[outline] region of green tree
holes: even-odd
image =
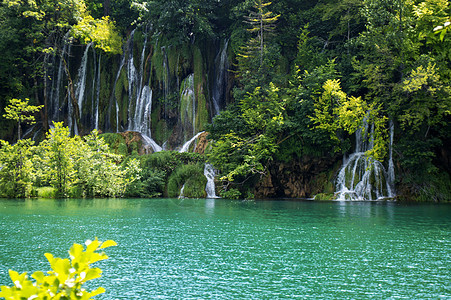
[[[76,153],[74,155],[74,169],[76,170],[77,178],[76,184],[82,189],[84,196],[93,197],[114,197],[123,195],[128,185],[140,178],[140,174],[141,170],[139,166],[139,162],[135,159],[130,159],[122,166],[118,165],[122,158],[120,155],[112,154],[108,146],[103,139],[98,134],[98,130],[93,130],[91,134],[84,137],[84,142],[80,143]]]
[[[44,177],[48,180],[51,186],[56,189],[57,195],[63,197],[67,197],[69,194],[69,188],[76,182],[76,174],[74,157],[77,152],[77,150],[81,145],[81,139],[77,136],[72,139],[68,128],[63,126],[63,122],[55,122],[53,128],[51,128],[47,134],[47,139],[43,141],[40,145],[44,151],[42,159],[44,168],[43,173]]]
[[[11,99],[9,105],[5,109],[5,114],[2,116],[8,119],[13,120],[17,122],[18,132],[18,140],[22,139],[21,138],[21,125],[25,123],[30,125],[36,123],[34,113],[38,112],[44,105],[34,106],[29,104],[29,99],[25,97],[25,100],[17,99]]]
[[[158,0],[149,2],[141,1],[137,1],[132,4],[140,11],[140,17],[139,21],[146,23],[150,22],[152,26],[152,31],[154,35],[161,36],[168,41],[168,45],[174,46],[183,44],[196,39],[202,39],[214,36],[212,20],[216,17],[215,12],[220,4],[218,1],[210,0],[205,1],[197,0]]]
[[[270,11],[267,11],[267,7],[272,4],[269,2],[265,2],[261,0],[255,0],[253,5],[253,9],[248,16],[245,17],[245,22],[251,27],[247,30],[252,33],[257,33],[257,37],[251,39],[249,43],[248,47],[251,51],[255,49],[259,52],[260,60],[260,67],[263,63],[263,58],[266,36],[273,32],[275,28],[275,23],[280,16],[281,15],[274,15],[274,13]]]
[[[224,118],[215,118],[213,126],[208,129],[210,133],[210,138],[214,140],[212,148],[208,155],[208,160],[222,173],[222,178],[228,186],[233,183],[236,184],[242,184],[250,179],[254,175],[258,175],[262,176],[266,175],[268,168],[268,163],[273,160],[278,148],[285,118],[284,105],[284,100],[280,98],[280,90],[272,84],[266,90],[258,87],[251,93],[249,93],[239,102],[234,120],[240,124],[241,128],[236,128],[236,132],[229,128],[218,122]],[[224,114],[228,115],[227,111]]]
[[[14,198],[22,198],[31,196],[32,186],[34,179],[34,172],[35,170],[32,162],[33,154],[33,144],[34,142],[29,139],[23,139],[12,145],[6,141],[0,140],[1,147],[0,150],[0,193],[3,197]]]
[[[324,91],[315,103],[315,108],[314,113],[310,118],[315,125],[315,129],[325,130],[329,133],[332,140],[339,141],[337,134],[340,130],[344,130],[349,134],[355,133],[358,129],[362,129],[362,134],[372,140],[373,148],[368,150],[367,155],[372,157],[380,161],[384,159],[387,153],[387,138],[388,134],[386,125],[388,118],[381,113],[381,106],[375,103],[371,104],[367,103],[359,97],[348,96],[342,91],[339,80],[327,80],[323,86]],[[365,122],[373,126],[374,130],[371,135],[365,131]]]
[[[94,19],[86,8],[84,0],[45,0],[38,2],[30,0],[23,1],[5,0],[0,8],[0,30],[2,34],[0,44],[0,51],[5,52],[5,73],[0,72],[0,80],[5,82],[5,86],[10,88],[8,95],[33,97],[36,102],[45,106],[41,116],[44,124],[44,128],[48,129],[47,110],[48,95],[46,93],[49,77],[47,71],[51,56],[59,55],[65,65],[65,69],[69,82],[69,89],[73,89],[70,71],[63,56],[62,45],[68,42],[66,33],[71,32],[71,41],[75,37],[82,43],[94,42],[95,46],[109,53],[121,53],[121,41],[114,24],[109,18]],[[79,121],[79,114],[74,92],[71,92],[71,104],[74,108],[76,121]]]

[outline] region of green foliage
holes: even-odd
[[[234,200],[240,199],[242,194],[241,193],[238,189],[232,188],[231,188],[227,190],[221,190],[220,192],[220,196],[225,199],[236,199]]]
[[[172,198],[179,196],[182,186],[184,186],[183,196],[191,198],[202,198],[206,197],[205,187],[207,180],[203,173],[203,164],[198,163],[196,164],[190,164],[182,165],[176,168],[173,173],[169,176],[168,181],[168,196]]]
[[[423,125],[432,126],[438,125],[446,121],[446,116],[451,114],[451,89],[449,85],[445,85],[441,79],[437,71],[436,65],[429,62],[426,66],[420,65],[409,72],[399,87],[404,96],[398,98],[394,105],[397,112],[397,117],[403,129],[411,132],[418,131]]]
[[[57,197],[112,197],[123,196],[129,184],[139,179],[141,171],[138,160],[132,159],[121,165],[122,156],[111,153],[106,143],[95,129],[90,135],[85,136],[84,140],[77,136],[70,138],[69,129],[61,123],[54,123],[54,127],[47,133],[47,139],[42,142],[36,150],[35,163],[39,179],[39,184],[44,185],[48,183],[55,189]]]
[[[337,133],[340,130],[344,130],[349,134],[355,133],[358,129],[362,129],[362,136],[369,135],[365,130],[365,121],[369,124],[373,125],[374,130],[369,138],[373,141],[373,148],[367,151],[367,155],[381,161],[383,160],[387,153],[387,133],[386,124],[388,118],[381,114],[381,106],[374,103],[369,105],[359,97],[348,97],[341,89],[339,80],[327,80],[323,87],[324,91],[315,104],[315,112],[310,118],[315,125],[315,129],[321,129],[327,131],[330,135],[331,139],[340,142]]]
[[[211,136],[215,141],[208,155],[208,160],[224,175],[221,179],[231,182],[238,178],[239,182],[247,180],[249,176],[256,174],[265,175],[268,161],[272,160],[278,148],[277,144],[279,136],[284,120],[284,102],[279,96],[279,90],[271,83],[269,87],[266,91],[258,87],[251,93],[249,93],[240,101],[237,112],[243,128],[237,128],[236,132],[229,129],[229,133],[218,135],[223,129],[216,127],[210,128]],[[215,122],[222,119],[216,117]]]
[[[17,99],[11,99],[9,105],[5,107],[5,113],[3,116],[4,118],[16,121],[18,124],[18,140],[22,139],[21,138],[21,124],[25,123],[28,124],[35,124],[35,118],[33,114],[41,109],[44,105],[34,106],[29,104],[29,99],[25,97],[25,100]]]
[[[175,0],[159,0],[150,2],[140,1],[133,1],[133,7],[139,11],[140,16],[138,21],[143,22],[152,19],[153,31],[155,35],[163,35],[168,41],[169,45],[177,46],[193,40],[197,37],[201,39],[214,36],[212,20],[215,16],[214,15],[215,8],[220,4],[215,1],[211,0],[204,1],[196,0],[189,1]]]
[[[80,186],[86,196],[91,197],[107,197],[122,196],[127,186],[132,182],[140,178],[140,172],[139,161],[132,159],[128,160],[126,164],[122,167],[117,164],[123,157],[111,154],[108,146],[103,139],[99,137],[98,133],[95,129],[91,134],[85,137],[85,143],[81,144],[82,148],[78,149],[82,155],[80,158],[76,157],[75,167],[78,176],[77,185]]]
[[[334,200],[334,194],[332,193],[320,193],[316,195],[315,194],[314,200],[323,201],[330,201]]]
[[[100,19],[94,19],[92,16],[88,15],[84,16],[82,20],[72,27],[72,33],[75,37],[79,38],[86,44],[94,42],[95,47],[100,49],[107,53],[116,54],[122,54],[122,41],[113,22],[107,16]]]
[[[193,197],[195,198],[204,197],[206,180],[203,171],[204,158],[200,155],[196,153],[188,153],[190,152],[181,153],[174,151],[162,151],[151,154],[143,155],[139,157],[141,171],[140,175],[140,179],[128,185],[125,195],[132,197],[151,197],[166,196],[170,193],[171,196],[177,196],[183,183],[178,188],[178,184],[183,180],[187,181],[187,192],[186,197]],[[184,175],[188,174],[192,174],[192,178],[188,178]],[[172,183],[169,189],[170,180]]]
[[[63,126],[63,122],[56,122],[47,134],[47,139],[40,144],[43,150],[42,156],[41,157],[44,168],[42,171],[43,175],[56,190],[59,197],[64,197],[68,196],[68,189],[75,183],[76,175],[74,156],[81,145],[80,137],[70,138],[69,128]]]
[[[34,280],[34,282],[29,279],[26,272],[21,274],[13,270],[9,270],[9,274],[14,286],[1,286],[0,297],[7,299],[91,299],[95,296],[105,292],[105,289],[101,287],[91,291],[85,289],[86,282],[101,277],[102,272],[100,268],[92,268],[91,264],[109,258],[104,252],[98,252],[99,250],[118,245],[112,240],[108,240],[102,243],[96,239],[94,241],[88,240],[85,242],[86,250],[82,244],[73,244],[69,251],[70,259],[64,259],[56,257],[49,253],[44,254],[50,264],[51,270],[45,273],[41,271],[34,272],[31,276]]]
[[[37,191],[37,197],[40,198],[57,198],[57,192],[55,188],[51,187],[40,187],[36,189]]]
[[[127,156],[129,153],[127,145],[125,140],[123,136],[119,134],[115,133],[104,133],[100,135],[104,140],[106,144],[108,144],[109,147],[111,151],[118,155]]]
[[[19,140],[16,144],[12,145],[6,141],[0,140],[1,147],[0,150],[0,194],[2,197],[15,198],[20,198],[29,197],[31,194],[35,170],[32,163],[33,147],[34,142],[28,139],[24,140]]]

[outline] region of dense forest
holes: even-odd
[[[298,0],[157,0],[148,2],[124,0],[3,0],[0,9],[0,108],[3,116],[0,121],[1,154],[0,187],[3,196],[19,197],[52,193],[58,196],[134,196],[138,197],[179,196],[182,186],[187,197],[205,197],[204,165],[214,165],[217,193],[226,198],[302,198],[331,199],[338,197],[353,199],[356,189],[366,199],[394,197],[402,201],[451,201],[451,9],[448,0],[322,0],[318,1]]]

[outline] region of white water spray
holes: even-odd
[[[202,131],[198,133],[183,145],[181,149],[179,151],[180,153],[187,152],[190,146],[201,134],[205,132],[206,131]]]
[[[215,178],[215,170],[211,164],[207,163],[206,162],[204,169],[204,174],[207,179],[207,182],[205,190],[207,194],[207,198],[218,198],[220,197],[216,196],[215,189],[214,176]]]
[[[392,184],[390,176],[384,167],[382,163],[372,158],[366,157],[365,151],[372,149],[373,145],[372,138],[373,128],[368,136],[368,127],[367,123],[364,129],[365,135],[362,136],[362,130],[356,131],[356,152],[351,154],[349,158],[343,160],[343,165],[339,172],[336,182],[336,200],[342,201],[347,200],[355,201],[372,200],[380,200],[393,197],[394,193],[392,189]]]

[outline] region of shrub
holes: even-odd
[[[96,239],[92,241],[89,240],[85,242],[86,247],[85,251],[83,245],[77,244],[73,244],[69,251],[70,259],[63,259],[56,257],[49,253],[45,253],[45,256],[49,262],[52,270],[48,272],[36,271],[31,276],[36,282],[29,280],[26,272],[21,274],[13,270],[9,270],[9,275],[14,285],[10,287],[6,286],[1,287],[0,297],[7,299],[90,299],[92,297],[105,292],[104,288],[100,287],[90,292],[86,290],[83,286],[87,281],[101,277],[102,270],[98,268],[91,268],[91,264],[109,257],[102,252],[97,251],[117,244],[112,240],[108,240],[102,243]]]
[[[56,192],[57,192],[55,188],[47,186],[43,187],[40,187],[36,189],[37,191],[37,196],[40,198],[56,198]]]
[[[184,197],[195,198],[201,198],[206,197],[205,187],[207,180],[203,173],[203,164],[197,163],[199,164],[191,164],[183,165],[179,167],[173,172],[169,178],[168,183],[168,197],[175,197],[179,196],[181,187],[185,184],[184,193]]]

